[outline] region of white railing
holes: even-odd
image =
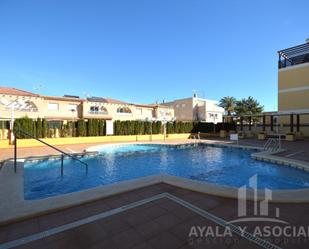
[[[276,152],[281,150],[281,136],[278,137],[280,138],[269,138],[266,142],[263,147],[263,149],[267,151]]]
[[[192,136],[193,140],[194,138],[194,143],[198,143],[200,140],[200,132],[197,132],[199,133],[195,136]]]

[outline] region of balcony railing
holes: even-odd
[[[278,52],[279,56],[279,60],[278,65],[279,69],[301,64],[309,62],[309,43],[305,43],[305,44],[300,45],[286,49],[279,51]]]
[[[101,111],[88,111],[88,114],[95,115],[107,115],[108,113],[109,112]]]

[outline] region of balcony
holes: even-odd
[[[307,43],[293,47],[278,51],[279,59],[278,63],[278,67],[279,69],[301,64],[309,62],[309,44],[307,41]]]
[[[109,113],[105,111],[88,111],[88,114],[95,115],[106,115]]]

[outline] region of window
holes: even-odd
[[[176,104],[176,108],[179,108],[179,104]]]
[[[98,112],[99,111],[99,107],[97,106],[90,106],[90,111],[93,112]]]
[[[107,109],[103,106],[100,107],[100,112],[103,114],[108,114],[108,113]]]
[[[72,112],[76,112],[77,110],[77,104],[68,104],[68,110]]]
[[[218,114],[209,113],[209,117],[212,118],[217,119],[218,118]]]
[[[103,106],[90,106],[90,111],[88,111],[92,114],[99,114],[103,115],[108,114],[108,113],[107,109]]]
[[[48,103],[48,110],[58,110],[59,108],[59,104],[57,103]]]
[[[125,107],[121,107],[117,108],[117,113],[128,114],[132,113],[130,109],[131,108]]]
[[[184,102],[182,105],[182,107],[183,109],[186,105]]]

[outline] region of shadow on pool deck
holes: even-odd
[[[190,248],[261,248],[261,247],[235,234],[231,237],[208,239],[203,238],[189,237],[191,226],[210,226],[215,228],[216,224],[177,203],[165,198],[162,198],[105,218],[96,220],[90,223],[74,227],[64,231],[14,248],[99,248],[155,248],[159,249]],[[11,241],[50,229],[59,227],[98,214],[165,192],[177,197],[226,220],[237,219],[237,200],[218,197],[199,193],[164,184],[157,184],[151,186],[124,193],[79,206],[28,219],[20,222],[0,227],[0,243]],[[270,204],[269,210],[274,210],[276,206],[280,208],[280,218],[288,222],[293,226],[309,226],[309,204],[275,204]],[[285,242],[281,239],[273,242],[283,248],[309,248],[309,240],[296,241],[291,239]],[[248,231],[253,232],[255,224],[243,224],[248,227]],[[260,224],[259,225],[277,226],[276,223]],[[248,202],[248,210],[253,209],[253,204]]]

